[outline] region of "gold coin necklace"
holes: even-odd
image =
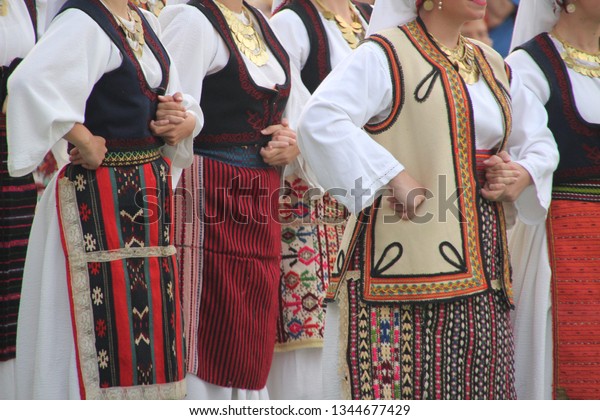
[[[102,2],[103,4],[113,16],[118,26],[120,27],[124,34],[137,59],[141,58],[143,54],[143,48],[145,44],[144,31],[140,16],[127,5],[127,11],[129,20],[122,18],[113,12],[109,6],[106,3]]]
[[[7,16],[8,12],[8,0],[0,0],[0,16]]]
[[[593,78],[600,78],[600,53],[592,54],[579,49],[566,41],[554,31],[550,34],[563,45],[563,50],[560,54],[566,66],[570,68],[574,71],[585,76]]]
[[[147,10],[151,12],[157,17],[165,6],[166,0],[133,0],[133,3],[137,6],[143,9]]]
[[[359,18],[357,13],[349,1],[348,6],[351,13],[352,19],[351,23],[346,22],[343,17],[333,12],[324,5],[321,0],[315,0],[316,3],[325,19],[335,22],[343,37],[351,48],[355,49],[364,38],[365,34],[365,30]]]
[[[233,39],[240,52],[246,56],[251,62],[260,67],[266,64],[269,58],[266,48],[254,27],[253,21],[247,8],[243,5],[242,10],[243,19],[247,19],[248,23],[244,22],[227,7],[218,1],[214,3],[219,7],[225,18],[232,34]]]
[[[472,45],[468,43],[462,35],[460,35],[457,47],[453,49],[447,47],[430,34],[432,38],[448,58],[449,61],[454,65],[465,82],[470,85],[474,84],[479,80],[480,72],[476,63],[474,49]]]

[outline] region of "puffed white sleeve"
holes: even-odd
[[[310,51],[310,43],[308,33],[304,24],[298,15],[291,10],[286,9],[278,12],[270,18],[270,25],[274,32],[289,56],[291,64],[295,66],[298,70],[302,70],[308,58]]]
[[[374,43],[367,42],[359,47],[337,66],[322,83],[310,99],[301,116],[298,129],[299,145],[303,156],[314,171],[319,183],[352,212],[357,213],[370,204],[391,179],[405,169],[397,159],[368,135],[362,128],[366,123],[383,120],[390,112],[392,100],[392,83],[386,56],[382,49]]]
[[[178,92],[183,93],[183,100],[182,104],[185,108],[189,118],[195,118],[195,126],[192,134],[175,146],[171,146],[166,144],[163,147],[163,154],[171,159],[173,166],[179,168],[185,168],[191,165],[193,161],[193,143],[194,139],[200,132],[204,123],[204,117],[199,104],[191,95],[185,93],[180,84],[176,66],[171,62],[169,82],[166,94],[172,95]]]
[[[45,32],[54,18],[62,7],[66,0],[36,0],[37,18],[37,26],[38,36],[42,36]]]
[[[523,82],[519,69],[512,68],[511,92],[513,112],[513,128],[509,138],[507,150],[513,160],[525,168],[532,177],[533,183],[524,190],[515,203],[519,219],[524,223],[532,225],[540,223],[545,220],[551,199],[553,173],[558,164],[559,155],[556,143],[552,134],[548,127],[548,118],[546,110],[539,97]]]
[[[537,98],[544,107],[550,97],[550,87],[541,69],[529,54],[523,50],[516,50],[509,55],[506,60],[512,71],[513,75],[517,73],[521,83],[527,87]]]
[[[171,160],[173,168],[185,168],[191,165],[193,161],[193,140],[199,133],[204,123],[204,117],[199,104],[192,96],[184,92],[180,82],[177,67],[169,54],[170,61],[169,82],[165,94],[172,95],[178,92],[183,94],[183,100],[182,104],[185,108],[187,113],[190,117],[195,119],[195,126],[192,134],[175,146],[165,144],[162,149],[163,154]],[[148,11],[142,10],[153,29],[159,38],[162,39],[162,30],[159,22],[155,15]]]
[[[219,38],[215,34],[214,29],[202,12],[187,4],[167,5],[161,12],[159,18],[162,32],[161,39],[179,73],[179,81],[182,92],[190,95],[196,102],[200,103],[203,82],[204,78],[208,73],[214,61],[218,51],[217,44]]]
[[[44,157],[76,123],[83,123],[86,103],[93,86],[105,72],[117,68],[120,63],[118,54],[111,54],[112,43],[99,26],[84,12],[74,9],[69,9],[58,16],[50,26],[45,34],[18,67],[10,78],[8,84],[9,95],[7,117],[7,132],[9,152],[8,167],[11,176],[22,176],[31,172],[41,163]]]
[[[290,58],[291,78],[291,91],[284,115],[288,119],[291,128],[296,129],[298,124],[298,120],[304,107],[310,98],[311,94],[305,86],[301,77],[301,71],[307,61],[310,50],[310,43],[308,33],[304,24],[296,13],[290,10],[282,10],[270,18],[270,25]],[[301,154],[293,162],[285,167],[284,176],[295,174],[304,179],[311,187],[324,190],[319,184],[313,172]]]

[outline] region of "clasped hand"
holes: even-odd
[[[265,163],[274,166],[283,166],[291,163],[300,153],[297,143],[295,131],[290,128],[287,120],[283,118],[281,124],[271,125],[261,131],[262,135],[271,135],[271,139],[265,147],[261,148],[260,153]]]
[[[170,96],[158,96],[159,102],[156,114],[156,119],[150,122],[150,129],[153,135],[160,137],[170,146],[175,146],[183,140],[191,135],[195,126],[195,119],[188,114],[182,103],[183,99],[183,95],[178,92]]]
[[[491,201],[503,201],[512,202],[516,201],[524,189],[532,183],[532,178],[527,170],[517,163],[512,161],[509,155],[505,150],[491,157],[483,162],[486,167],[486,182],[481,191],[482,196]]]

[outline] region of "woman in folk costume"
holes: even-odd
[[[600,319],[595,306],[600,299],[600,277],[597,258],[600,253],[600,229],[597,222],[600,209],[598,183],[600,176],[600,162],[598,158],[600,147],[600,0],[561,1],[547,0],[523,0],[520,6],[512,44],[515,49],[508,60],[513,70],[548,112],[549,125],[558,146],[560,162],[554,175],[551,204],[547,223],[533,226],[517,224],[509,235],[514,269],[516,310],[513,317],[515,337],[515,362],[517,391],[520,398],[533,399],[565,398],[580,399],[600,399],[600,368],[597,363],[600,350],[600,331],[597,326]]]
[[[347,225],[335,272],[329,288],[324,351],[324,382],[326,398],[381,399],[455,399],[514,398],[513,345],[508,313],[512,304],[510,270],[505,233],[505,213],[502,202],[523,217],[543,219],[549,200],[550,183],[542,175],[553,172],[557,159],[543,109],[528,97],[518,78],[510,79],[501,57],[486,45],[460,37],[460,26],[466,21],[481,18],[485,12],[485,1],[461,0],[447,1],[377,0],[369,29],[371,36],[328,76],[306,106],[298,126],[301,152],[325,188],[338,188],[336,196],[353,213]]]
[[[322,373],[322,354],[325,314],[324,298],[340,244],[348,214],[346,209],[328,194],[324,196],[310,175],[310,170],[302,165],[290,165],[286,172],[284,194],[281,198],[282,246],[281,281],[279,317],[277,325],[277,344],[268,383],[269,394],[272,399],[320,399],[322,395],[321,377]],[[272,3],[275,13],[270,22],[276,34],[289,55],[292,65],[301,71],[302,82],[311,94],[335,66],[357,47],[364,37],[372,7],[363,3],[360,8],[348,0],[292,0]]]
[[[6,134],[6,84],[9,76],[21,60],[34,46],[37,36],[37,20],[38,14],[35,1],[18,0],[10,3],[6,0],[0,0],[0,150],[0,368],[0,399],[14,399],[14,387],[17,317],[23,270],[28,240],[37,200],[36,186],[32,174],[21,177],[12,178],[8,173],[7,160],[8,152]]]
[[[9,171],[17,177],[31,172],[59,139],[64,138],[70,143],[70,164],[61,170],[44,192],[34,219],[25,268],[17,338],[17,399],[181,398],[185,397],[183,327],[175,249],[172,243],[172,201],[171,168],[182,168],[192,163],[192,136],[199,131],[203,117],[196,102],[178,95],[178,76],[157,36],[158,23],[155,17],[121,0],[68,0],[39,42],[13,74],[8,85]]]
[[[206,115],[206,125],[194,141],[194,165],[183,173],[176,199],[176,237],[183,282],[184,317],[186,322],[188,399],[264,399],[269,397],[265,387],[275,345],[281,251],[281,227],[278,220],[278,203],[281,181],[281,167],[291,162],[299,153],[293,131],[283,117],[293,108],[292,79],[288,57],[261,12],[241,0],[195,0],[186,4],[167,6],[160,14],[166,44],[182,74],[182,85],[200,104]]]

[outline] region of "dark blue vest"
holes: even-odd
[[[593,124],[584,120],[577,110],[569,77],[563,60],[547,33],[538,36],[518,48],[525,50],[533,59],[543,72],[550,86],[550,97],[545,106],[549,116],[548,125],[554,136],[557,143],[560,155],[560,161],[554,176],[554,184],[579,181],[594,178],[600,178],[600,124]],[[600,106],[600,97],[597,104]]]
[[[164,93],[168,84],[170,62],[167,54],[157,37],[140,11],[134,5],[129,5],[141,16],[145,40],[160,64],[163,76],[159,87],[154,89],[149,86],[133,51],[127,42],[124,34],[109,11],[97,0],[68,0],[59,13],[70,8],[80,9],[94,19],[119,49],[123,58],[121,66],[114,70],[104,74],[94,86],[86,104],[84,125],[94,134],[106,138],[106,148],[111,152],[142,151],[154,149],[164,144],[161,138],[153,136],[149,128],[150,121],[155,118],[158,101],[157,96]]]
[[[286,74],[286,82],[282,85],[276,85],[273,90],[259,86],[253,81],[237,47],[224,17],[216,4],[211,0],[192,0],[188,4],[200,10],[212,24],[225,42],[229,50],[229,61],[223,69],[204,78],[200,104],[205,117],[205,124],[201,132],[195,139],[193,151],[197,154],[205,154],[206,150],[233,146],[264,145],[270,140],[270,136],[262,135],[260,131],[270,125],[280,123],[290,92],[290,72],[288,56],[259,11],[244,3],[257,20],[268,47],[283,68]]]

